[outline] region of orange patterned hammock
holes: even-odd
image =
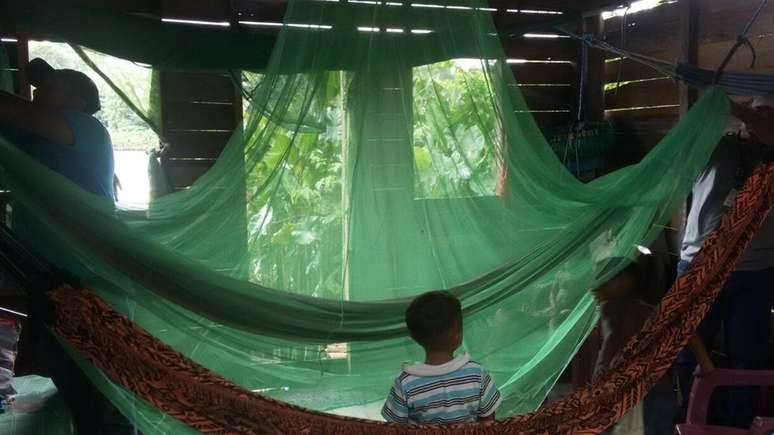
[[[195,363],[149,334],[86,289],[61,288],[51,294],[57,314],[53,329],[59,337],[112,379],[164,412],[203,433],[257,434],[262,433],[345,434],[429,434],[438,433],[483,434],[597,434],[609,427],[629,409],[641,400],[649,388],[664,374],[710,307],[741,254],[770,211],[774,195],[774,164],[761,165],[746,182],[735,203],[709,238],[688,271],[676,281],[640,333],[632,338],[608,370],[592,384],[580,389],[563,399],[546,405],[534,412],[492,422],[442,426],[407,426],[331,415],[294,406],[255,394],[236,385]]]

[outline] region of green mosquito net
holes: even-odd
[[[2,176],[18,204],[39,227],[35,248],[81,276],[89,288],[145,329],[195,361],[254,392],[314,409],[375,418],[402,361],[422,360],[422,350],[408,338],[402,315],[412,297],[429,290],[446,289],[461,298],[465,315],[463,348],[490,371],[505,398],[498,417],[536,409],[596,322],[595,305],[589,290],[626,265],[619,258],[634,258],[638,245],[649,245],[687,193],[724,129],[727,105],[724,93],[712,89],[641,162],[584,184],[567,171],[544,138],[521,95],[484,2],[473,0],[435,0],[431,3],[292,0],[266,69],[248,75],[246,117],[213,168],[189,189],[137,206],[119,206],[91,195],[37,163],[5,141],[0,141]],[[146,433],[180,433],[186,428],[109,380],[72,351],[103,392]],[[138,35],[137,44],[153,44]]]

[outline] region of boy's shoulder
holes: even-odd
[[[483,376],[487,372],[480,363],[471,359],[466,353],[455,358],[450,362],[440,365],[430,365],[422,363],[404,363],[397,377],[396,381],[402,384],[421,382],[429,382],[435,380],[454,377],[477,376]]]

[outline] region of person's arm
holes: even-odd
[[[393,422],[405,424],[409,423],[408,417],[409,413],[408,404],[399,378],[397,378],[394,383],[383,406],[381,413],[382,417],[388,422]]]
[[[482,367],[482,381],[480,389],[479,412],[478,410],[477,421],[487,421],[495,419],[495,412],[500,405],[502,400],[501,395],[490,375]]]
[[[72,130],[63,116],[47,111],[33,104],[32,102],[9,93],[0,91],[0,121],[12,125],[40,136],[60,145],[69,146],[74,144],[74,136]]]
[[[700,377],[708,375],[715,370],[715,366],[704,344],[698,335],[694,333],[689,342],[689,348],[696,358],[698,365],[695,375]]]

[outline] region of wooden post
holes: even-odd
[[[604,78],[605,56],[601,50],[588,48],[586,59],[586,72],[585,76],[583,121],[603,121],[605,116],[604,109]],[[575,356],[571,365],[572,386],[578,388],[591,382],[596,361],[601,342],[599,331],[595,328]],[[603,20],[601,13],[583,18],[582,29],[584,34],[591,34],[598,38],[602,37],[604,30]],[[601,7],[600,1],[596,1],[592,6],[596,9]]]
[[[681,52],[680,61],[687,64],[698,64],[698,32],[699,0],[681,0],[680,5],[680,29]],[[665,235],[669,252],[676,265],[678,259],[681,246],[687,212],[687,203],[683,203],[671,218]],[[680,116],[688,112],[698,97],[698,91],[680,83],[679,90]]]
[[[587,48],[586,68],[583,119],[590,121],[600,121],[604,120],[604,81],[605,55],[602,50],[591,48]],[[598,38],[603,37],[604,27],[603,20],[601,14],[596,15],[584,18],[583,23],[583,34],[591,34]]]
[[[27,33],[17,27],[16,31],[17,47],[17,62],[19,70],[17,88],[18,95],[28,99],[32,99],[32,95],[29,83],[26,76],[26,66],[29,61],[29,57],[28,38]]]
[[[698,60],[698,30],[699,0],[683,0],[680,2],[681,48],[680,62],[692,64],[697,64]],[[698,98],[698,93],[694,88],[693,90],[681,83],[679,91],[680,105],[680,114],[682,115],[686,113]]]

